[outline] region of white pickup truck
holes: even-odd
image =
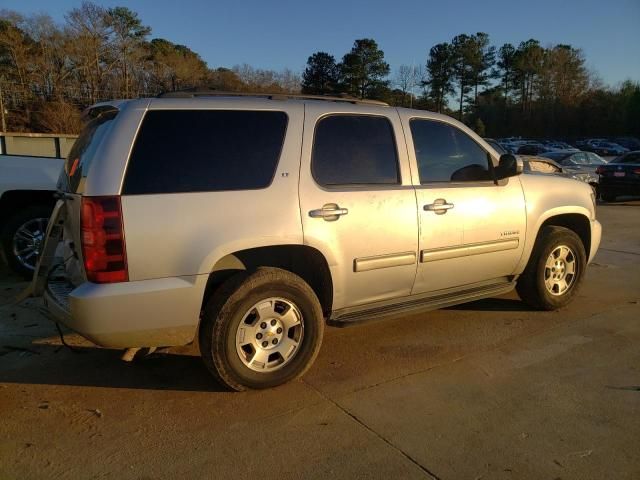
[[[26,156],[0,155],[0,235],[2,246],[0,252],[11,269],[28,279],[32,277],[36,261],[40,251],[49,216],[55,203],[54,195],[58,178],[64,162],[62,158],[35,157]]]

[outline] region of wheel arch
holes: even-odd
[[[523,272],[529,261],[535,245],[538,240],[544,226],[557,226],[567,228],[577,234],[585,248],[585,252],[588,258],[591,250],[591,228],[590,213],[587,208],[577,206],[572,208],[562,207],[548,210],[538,217],[537,221],[532,228],[527,228],[527,233],[524,251],[515,273],[519,275]]]
[[[251,271],[261,267],[273,267],[283,269],[300,276],[311,287],[318,297],[324,315],[329,316],[333,303],[333,281],[327,260],[319,250],[306,245],[289,244],[286,245],[262,246],[240,250],[227,254],[217,260],[210,273],[204,291],[202,309],[210,296],[231,276],[242,271]]]
[[[588,258],[591,246],[591,230],[590,221],[588,217],[579,213],[568,213],[564,214],[556,215],[545,220],[541,225],[538,231],[537,237],[545,226],[555,226],[567,228],[577,234],[583,245],[583,247]]]

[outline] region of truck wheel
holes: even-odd
[[[582,281],[586,266],[586,257],[584,247],[579,237],[572,231],[564,227],[548,226],[543,228],[538,237],[527,266],[518,280],[517,291],[521,299],[536,309],[545,310],[555,310],[568,304],[576,294]]]
[[[201,319],[199,338],[201,355],[206,366],[218,381],[232,390],[259,389],[273,387],[298,378],[312,365],[319,351],[323,336],[324,320],[321,307],[316,295],[306,282],[293,273],[275,268],[259,268],[253,273],[238,273],[224,283],[208,301]]]
[[[10,268],[28,280],[32,278],[35,268],[44,240],[48,221],[52,211],[52,207],[45,205],[33,205],[21,209],[8,218],[2,231],[2,249]]]

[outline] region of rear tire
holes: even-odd
[[[584,247],[581,240],[573,231],[563,227],[553,226],[547,226],[542,229],[537,239],[527,266],[517,282],[517,291],[521,299],[534,308],[541,310],[556,310],[568,304],[576,294],[582,282],[587,262]]]
[[[252,273],[241,272],[233,276],[217,289],[207,303],[201,321],[199,340],[201,355],[207,368],[220,383],[232,390],[260,389],[273,387],[293,380],[304,374],[313,363],[320,349],[324,327],[324,318],[318,297],[305,281],[293,273],[275,268],[260,268]]]
[[[606,193],[602,192],[601,195],[602,200],[606,202],[613,202],[615,201],[617,197],[615,194],[611,193]]]

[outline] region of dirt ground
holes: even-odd
[[[96,348],[69,332],[64,337],[77,348],[75,352],[62,347],[53,324],[39,312],[40,303],[34,299],[15,306],[11,300],[26,284],[0,270],[0,479],[89,478],[145,479],[174,478],[310,478],[565,479],[640,478],[640,232],[640,200],[598,206],[598,216],[604,227],[603,242],[576,301],[559,312],[532,312],[513,294],[438,311],[344,329],[328,328],[319,358],[303,380],[269,391],[228,393],[215,384],[192,349],[183,348],[142,358],[130,364],[118,360],[122,352]]]

